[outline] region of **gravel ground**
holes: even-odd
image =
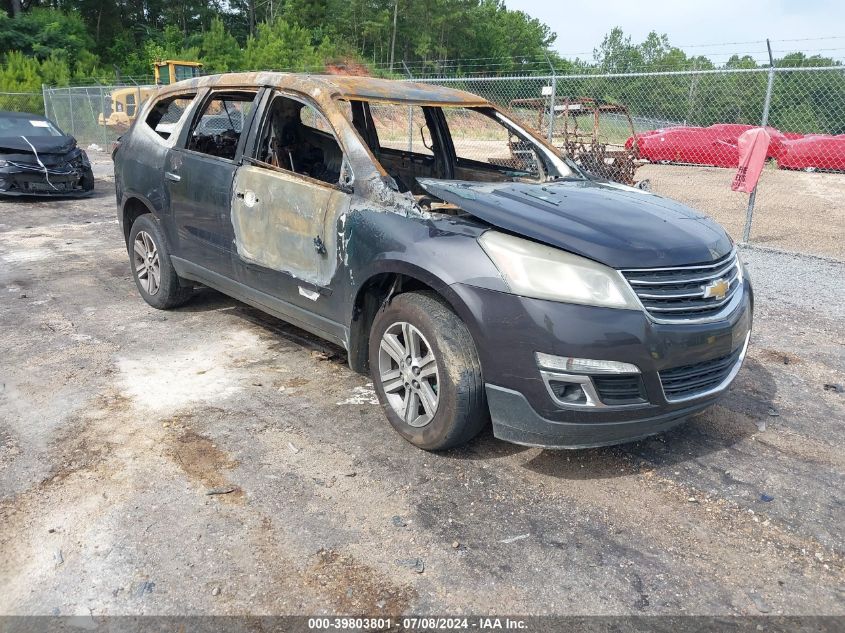
[[[841,300],[843,293],[843,281],[845,277],[845,262],[834,261],[823,258],[776,251],[760,248],[752,244],[741,248],[741,256],[750,271],[758,300],[764,308],[771,304],[781,303],[781,309],[794,309],[798,311],[817,312],[828,315],[833,319],[845,322],[845,301]]]
[[[755,330],[746,365],[720,404],[671,433],[622,447],[559,453],[508,445],[485,433],[466,448],[440,454],[423,453],[403,441],[386,423],[367,379],[348,370],[341,351],[213,291],[203,291],[187,306],[165,314],[147,307],[134,288],[114,213],[113,186],[103,162],[96,197],[82,201],[13,202],[0,205],[0,606],[3,614],[154,614],[435,613],[676,614],[845,614],[844,463],[845,395],[823,387],[845,382],[843,263],[745,248],[757,295]]]

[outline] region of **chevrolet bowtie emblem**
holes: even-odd
[[[726,280],[720,278],[703,287],[703,298],[713,298],[721,300],[726,296],[730,286]]]

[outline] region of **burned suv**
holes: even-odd
[[[479,96],[440,87],[355,77],[325,77],[263,72],[202,77],[166,86],[149,100],[114,154],[118,212],[138,290],[148,304],[167,310],[187,301],[195,284],[212,287],[346,348],[351,369],[370,374],[387,419],[404,438],[424,449],[444,449],[469,441],[491,420],[495,436],[516,443],[568,449],[620,443],[663,431],[713,404],[737,376],[748,345],[753,300],[750,282],[728,234],[712,220],[671,200],[622,185],[588,178],[539,136]]]

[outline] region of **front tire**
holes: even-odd
[[[442,450],[465,444],[481,431],[488,419],[481,368],[474,342],[464,322],[433,293],[410,292],[394,297],[386,308],[377,314],[370,333],[369,348],[369,363],[376,393],[389,421],[396,431],[415,446],[427,450]]]
[[[134,279],[139,292],[144,300],[150,305],[159,309],[170,309],[183,304],[189,299],[192,293],[192,288],[183,284],[174,269],[162,232],[151,214],[146,214],[137,218],[130,229],[128,249]]]

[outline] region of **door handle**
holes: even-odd
[[[181,180],[181,176],[173,172],[165,172],[165,178],[169,180],[174,182],[178,182]]]

